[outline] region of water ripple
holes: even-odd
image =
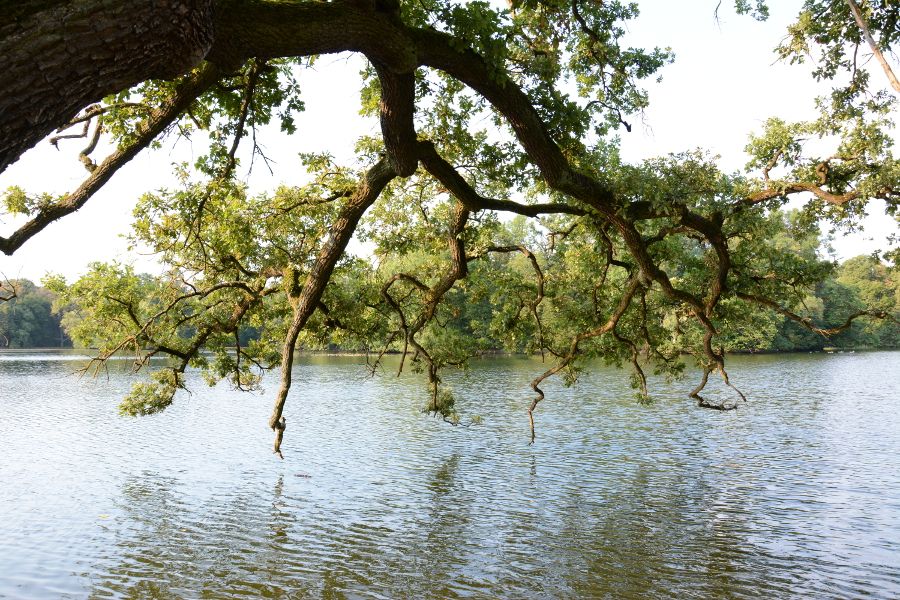
[[[125,364],[97,380],[71,377],[82,356],[0,355],[0,567],[0,597],[143,598],[493,598],[628,597],[689,598],[898,597],[900,583],[900,353],[858,353],[854,355],[737,358],[731,372],[752,400],[733,414],[697,410],[683,393],[691,383],[652,382],[659,400],[649,408],[636,406],[622,373],[600,368],[569,389],[551,381],[537,414],[538,444],[527,445],[527,384],[541,364],[523,359],[493,360],[447,376],[463,413],[483,416],[484,426],[457,429],[419,413],[425,385],[416,377],[367,377],[355,358],[300,360],[287,412],[286,461],[272,459],[267,421],[269,396],[236,394],[225,386],[197,387],[163,414],[138,420],[116,417],[115,406],[131,384]],[[710,396],[729,392],[714,382]]]

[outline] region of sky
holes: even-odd
[[[828,90],[813,83],[806,68],[778,63],[772,50],[785,35],[786,27],[799,11],[801,0],[772,1],[770,21],[762,23],[734,14],[726,0],[715,17],[716,0],[670,1],[640,1],[641,16],[628,25],[628,45],[672,47],[676,61],[662,69],[662,82],[645,82],[652,104],[642,117],[633,119],[632,133],[621,132],[622,157],[630,161],[699,148],[720,156],[724,170],[740,169],[748,158],[742,153],[749,133],[759,130],[768,117],[778,115],[789,120],[812,116],[813,98]],[[10,257],[0,254],[0,276],[39,280],[48,272],[64,274],[70,281],[85,271],[91,260],[133,262],[139,270],[155,271],[153,259],[128,250],[126,238],[133,208],[141,194],[175,184],[171,166],[174,162],[191,161],[202,153],[203,144],[182,140],[136,157],[79,211],[46,228]],[[267,155],[274,159],[273,174],[258,162],[248,180],[253,191],[273,190],[280,184],[299,184],[305,179],[297,156],[300,152],[329,151],[338,158],[350,159],[357,136],[378,132],[377,121],[359,117],[358,87],[361,58],[349,55],[321,57],[314,68],[299,74],[307,110],[297,118],[298,132],[291,138],[269,130],[259,137]],[[60,151],[44,141],[0,175],[0,189],[17,184],[31,193],[63,193],[77,187],[87,174],[76,157],[85,141],[60,142]],[[863,232],[833,241],[839,260],[885,247],[886,236],[897,231],[897,223],[883,213],[883,205],[872,204]],[[0,231],[8,236],[20,222],[0,214]],[[102,147],[93,156],[103,157]]]

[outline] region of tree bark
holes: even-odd
[[[20,4],[0,24],[0,172],[41,139],[71,119],[84,106],[150,78],[171,78],[187,71],[201,61],[211,46],[213,37],[212,0],[31,0]]]

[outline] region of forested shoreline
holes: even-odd
[[[61,311],[54,311],[53,302],[57,297],[56,293],[27,279],[6,280],[0,287],[0,297],[7,299],[0,302],[0,349],[37,348],[69,348],[73,346],[72,340],[66,333],[61,323],[62,317]]]
[[[829,337],[815,333],[799,323],[772,311],[759,311],[740,328],[726,333],[722,341],[726,351],[738,353],[765,353],[821,351],[827,348],[854,349],[900,349],[900,327],[890,320],[857,320],[847,329]],[[837,265],[832,276],[817,285],[797,309],[799,314],[810,318],[815,328],[826,329],[840,326],[852,313],[863,310],[876,310],[896,314],[900,309],[900,278],[893,269],[872,256],[860,255]],[[0,349],[57,348],[74,348],[72,330],[82,318],[80,307],[71,303],[60,305],[58,292],[25,279],[7,281],[3,285],[3,296],[12,296],[0,304]],[[495,313],[488,297],[478,302],[459,307],[458,315],[446,322],[443,327],[454,335],[468,337],[482,354],[498,353],[521,354],[528,350],[511,340],[492,334],[490,322]],[[378,352],[381,348],[366,348],[352,342],[344,343],[332,336],[305,339],[302,350],[316,352],[351,353]],[[259,338],[259,331],[245,326],[239,334],[240,344],[244,346]]]

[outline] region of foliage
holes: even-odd
[[[814,77],[829,80],[845,74],[851,83],[818,100],[818,117],[794,124],[774,115],[750,138],[745,171],[725,173],[714,156],[693,150],[627,165],[620,157],[615,134],[650,102],[640,81],[657,76],[673,58],[670,50],[625,48],[622,35],[639,10],[634,3],[548,0],[515,0],[503,9],[485,2],[413,1],[364,3],[267,2],[250,20],[231,3],[217,2],[219,31],[239,31],[226,49],[212,47],[210,60],[174,81],[147,81],[86,110],[82,120],[96,119],[122,151],[148,143],[152,127],[207,137],[210,149],[192,165],[178,165],[179,186],[144,195],[135,212],[133,243],[152,249],[166,269],[160,277],[146,277],[121,264],[97,264],[72,286],[52,279],[59,306],[71,303],[79,308],[64,320],[75,341],[99,348],[101,361],[118,351],[134,351],[138,368],[157,355],[173,362],[134,389],[121,408],[127,414],[152,414],[172,403],[188,366],[200,367],[210,384],[224,378],[242,390],[257,387],[259,370],[280,366],[282,375],[271,420],[279,455],[294,351],[298,346],[354,348],[371,353],[375,368],[386,351],[402,353],[403,363],[426,378],[426,410],[454,424],[465,422],[440,374],[492,349],[542,354],[550,368],[532,381],[531,424],[545,378],[557,375],[571,385],[591,358],[629,367],[638,400],[651,398],[646,371],[678,379],[690,364],[701,372],[701,383],[691,394],[702,407],[723,409],[698,395],[713,371],[731,385],[725,366],[725,351],[816,347],[827,334],[840,344],[895,345],[898,288],[893,270],[876,258],[854,260],[839,268],[819,256],[820,220],[837,229],[855,227],[872,199],[883,200],[894,215],[900,202],[900,162],[892,155],[894,98],[875,89],[866,72],[847,60],[843,46],[860,41],[839,3],[811,1],[779,53],[800,62],[812,45],[823,52]],[[275,119],[290,133],[293,113],[304,109],[294,71],[311,65],[318,51],[361,51],[369,59],[361,81],[362,111],[381,120],[381,136],[360,138],[356,162],[338,165],[326,152],[302,156],[309,182],[253,197],[239,179],[239,145],[252,142],[251,157],[266,160],[256,142],[256,128]],[[3,198],[7,209],[49,223],[60,202],[11,188]],[[872,30],[890,50],[898,6],[866,6]],[[736,10],[765,19],[766,3],[740,1]],[[353,234],[369,246],[365,257],[344,252]],[[357,23],[324,35],[317,19]],[[798,213],[781,210],[794,197],[804,205]],[[241,331],[253,329],[256,338],[241,346]]]
[[[853,17],[849,3],[844,1],[816,0],[806,0],[796,22],[789,28],[788,35],[776,50],[780,57],[794,63],[814,62],[813,76],[818,79],[834,80],[840,77],[849,77],[847,88],[865,88],[869,82],[869,76],[860,63],[859,49],[865,44],[864,36]],[[900,27],[896,5],[888,1],[864,0],[858,3],[864,16],[868,29],[883,51],[888,50],[900,39]]]
[[[71,342],[60,326],[60,318],[54,315],[51,309],[54,296],[49,290],[39,287],[27,279],[6,281],[0,287],[0,348],[43,348],[71,346]]]

